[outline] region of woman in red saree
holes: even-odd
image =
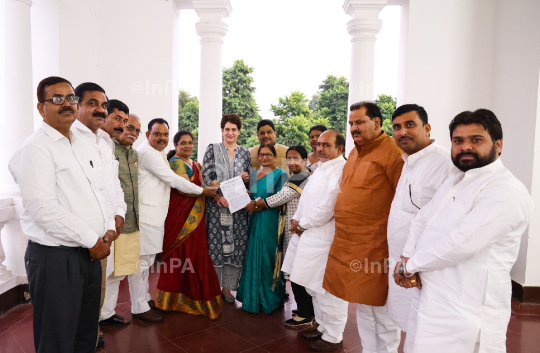
[[[172,188],[168,213],[165,223],[165,231],[162,258],[166,265],[160,267],[160,275],[156,291],[155,302],[157,308],[166,311],[177,311],[197,315],[204,315],[213,320],[221,314],[221,291],[217,275],[207,249],[207,240],[204,215],[205,211],[205,196],[183,194]],[[202,177],[201,166],[189,158],[193,150],[193,137],[190,132],[183,130],[177,133],[174,138],[175,151],[171,151],[168,156],[170,168],[181,176],[201,187]]]

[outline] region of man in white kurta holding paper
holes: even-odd
[[[435,349],[438,353],[477,352],[483,353],[506,352],[506,334],[511,312],[511,284],[510,271],[517,258],[522,234],[527,227],[533,207],[532,199],[523,184],[505,167],[499,158],[503,145],[501,124],[491,110],[480,109],[474,112],[467,111],[457,115],[450,124],[450,133],[452,141],[452,160],[455,166],[446,182],[442,185],[430,203],[421,210],[412,222],[402,261],[396,267],[396,281],[407,288],[421,285],[419,308],[411,307],[408,336],[414,331],[413,353],[432,353]],[[405,277],[419,273],[415,282]]]
[[[302,336],[306,339],[315,341],[310,344],[310,348],[319,351],[330,351],[343,346],[343,333],[347,319],[348,303],[324,290],[322,286],[329,252],[333,241],[335,231],[334,208],[340,185],[343,168],[346,162],[342,155],[345,142],[343,135],[334,130],[328,130],[319,137],[317,151],[321,165],[312,175],[302,193],[297,210],[291,222],[291,231],[296,234],[291,238],[281,271],[289,273],[291,281],[305,287],[307,292],[313,297],[313,303],[316,321],[319,325],[318,329],[302,331]]]
[[[411,222],[419,211],[431,200],[448,175],[453,166],[449,150],[437,144],[435,140],[430,139],[431,126],[428,122],[428,115],[424,108],[415,104],[406,104],[397,108],[393,114],[392,119],[394,138],[397,145],[405,152],[402,157],[405,162],[402,171],[392,203],[388,221],[389,268],[393,269],[399,260],[408,237]],[[407,332],[407,325],[410,309],[411,299],[418,289],[410,290],[401,287],[396,284],[393,277],[389,275],[389,290],[387,302],[390,318],[399,326],[402,331]],[[406,344],[404,351],[408,352]]]
[[[217,196],[212,188],[202,188],[177,175],[169,166],[164,150],[167,146],[169,141],[169,127],[166,120],[158,118],[150,121],[146,135],[148,141],[143,142],[137,149],[139,157],[138,164],[138,174],[140,247],[141,251],[139,265],[140,271],[128,277],[132,307],[132,317],[151,322],[159,322],[164,320],[162,314],[152,308],[153,304],[152,298],[149,292],[149,285],[148,281],[149,269],[154,263],[156,255],[162,252],[164,235],[165,221],[168,211],[171,187],[176,189],[183,193],[192,195]]]

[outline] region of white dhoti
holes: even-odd
[[[322,339],[328,342],[335,343],[340,343],[343,339],[343,333],[346,325],[348,313],[348,305],[349,303],[333,295],[326,291],[322,294],[306,288],[307,293],[312,296],[315,316],[315,319],[319,325],[318,331],[322,333]]]
[[[357,323],[363,349],[363,353],[396,353],[400,342],[400,337],[401,333],[399,328],[392,320],[389,315],[387,305],[380,307],[361,304],[357,305]]]
[[[417,328],[417,324],[418,312],[420,300],[421,290],[417,288],[406,289],[411,292],[411,299],[409,308],[408,323],[408,329],[407,334],[405,339],[404,350],[405,353],[412,353],[414,345]]]
[[[141,255],[139,264],[140,268],[140,272],[128,276],[130,295],[132,305],[131,310],[132,314],[140,314],[149,311],[150,307],[148,301],[152,299],[151,295],[149,293],[149,284],[148,280],[150,267],[154,264],[156,253],[151,255]]]

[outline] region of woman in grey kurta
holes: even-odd
[[[225,291],[224,298],[226,302],[234,302],[234,298],[230,296],[229,291],[237,289],[247,248],[248,238],[248,216],[245,209],[240,210],[231,215],[228,207],[220,206],[219,199],[207,198],[205,215],[206,221],[209,254],[215,267],[221,285]],[[216,180],[220,182],[239,176],[249,176],[251,164],[251,155],[247,149],[236,144],[236,140],[241,127],[241,122],[236,114],[224,115],[221,123],[224,142],[211,144],[206,149],[203,162],[203,173],[204,185],[208,186]],[[230,131],[236,125],[238,133]],[[217,190],[221,197],[221,191]]]

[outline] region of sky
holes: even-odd
[[[343,1],[337,0],[274,0],[270,2],[258,0],[231,0],[233,10],[230,17],[225,20],[228,25],[228,33],[224,39],[223,52],[223,67],[231,67],[235,60],[243,59],[254,71],[255,98],[263,118],[274,118],[273,114],[270,110],[271,104],[277,104],[279,98],[298,90],[307,95],[309,99],[317,92],[319,86],[327,75],[344,76],[348,78],[350,69],[350,36],[347,32],[346,25],[350,18],[342,9]],[[387,6],[380,12],[380,17],[383,21],[383,26],[377,37],[375,53],[375,74],[374,91],[375,95],[383,93],[397,97],[397,76],[398,62],[400,6]],[[194,10],[181,10],[180,15],[180,89],[186,90],[195,96],[199,96],[200,54],[199,37],[194,29],[198,18]]]

